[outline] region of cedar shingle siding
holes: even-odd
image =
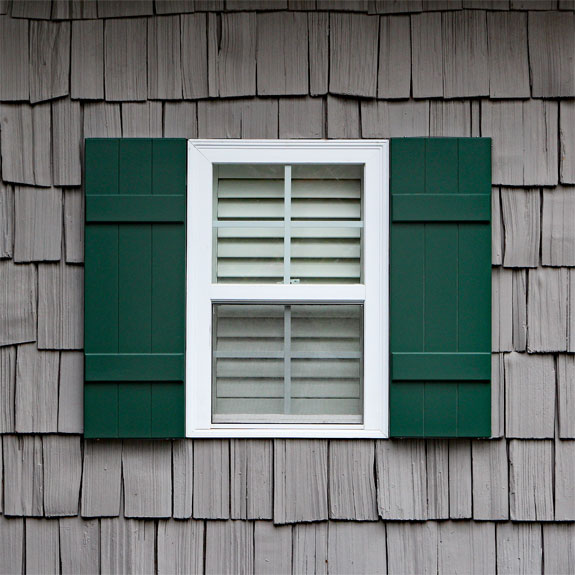
[[[0,0],[0,470],[3,488],[0,505],[0,571],[12,573],[154,573],[322,573],[575,572],[575,152],[575,2],[571,0],[235,0],[47,1]],[[320,138],[369,138],[435,135],[493,137],[493,440],[343,441],[310,440],[82,441],[83,233],[82,155],[85,137]]]

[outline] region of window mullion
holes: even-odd
[[[291,166],[286,165],[284,169],[284,284],[291,284],[291,201]]]

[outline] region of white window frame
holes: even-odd
[[[335,141],[313,140],[188,140],[187,248],[186,403],[186,436],[198,438],[218,437],[333,438],[388,438],[388,355],[389,218],[389,140],[355,140]],[[363,423],[354,424],[320,423],[212,423],[212,303],[254,302],[293,303],[359,303],[364,305],[364,332]],[[290,285],[216,284],[212,282],[213,218],[213,164],[364,164],[363,196],[363,283],[339,286],[294,284]]]

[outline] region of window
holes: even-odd
[[[311,142],[307,141],[189,141],[188,174],[187,334],[186,426],[188,436],[289,437],[386,437],[387,430],[388,141]]]

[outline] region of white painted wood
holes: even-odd
[[[82,465],[82,458],[80,440],[80,436],[66,436],[50,435],[43,438],[44,488],[44,514],[48,517],[74,516],[78,514]]]
[[[53,178],[54,185],[61,186],[78,186],[82,184],[81,169],[81,159],[80,155],[82,142],[81,125],[81,112],[79,103],[66,99],[60,99],[52,104],[52,121],[53,125],[52,140],[52,156]]]
[[[318,12],[308,12],[309,48],[309,67],[310,95],[315,96],[327,94],[328,88],[329,56],[329,14]]]
[[[202,573],[204,563],[204,522],[191,520],[186,521],[160,520],[158,524],[157,535],[157,569],[158,575],[167,575],[193,573]]]
[[[560,181],[565,184],[575,184],[575,101],[571,100],[561,100],[560,106]]]
[[[86,517],[103,517],[118,516],[120,512],[121,477],[122,459],[122,443],[114,440],[105,440],[95,441],[85,440],[84,447],[81,498],[81,516]]]
[[[193,495],[193,442],[188,440],[178,440],[173,442],[172,450],[173,464],[173,517],[180,519],[189,519],[192,515]]]
[[[336,519],[358,521],[376,521],[378,518],[375,479],[375,446],[373,442],[361,440],[334,440],[329,442],[329,511],[330,519]]]
[[[84,127],[84,138],[107,137],[122,137],[120,105],[99,102],[97,103],[87,103],[83,105]]]
[[[15,210],[15,201],[13,189],[0,182],[0,259],[11,258],[13,254],[14,236]]]
[[[57,521],[47,521],[40,519],[27,518],[25,528],[25,557],[26,573],[37,575],[42,575],[60,572],[59,526]]]
[[[28,100],[30,93],[29,58],[29,23],[25,20],[19,20],[3,16],[0,20],[0,101]]]
[[[3,494],[4,508],[4,516],[42,516],[44,511],[43,506],[44,475],[43,470],[42,441],[39,436],[24,436],[4,435],[3,440],[4,486]]]
[[[497,573],[503,575],[510,575],[534,573],[542,573],[543,557],[542,534],[541,526],[536,524],[497,523],[496,528],[497,562]]]
[[[376,441],[376,462],[378,505],[379,514],[383,519],[404,520],[423,520],[427,518],[427,474],[425,456],[425,442],[417,440],[411,441]]]
[[[146,61],[147,49],[147,22],[145,18],[132,18],[106,21],[104,33],[104,58],[105,96],[107,101],[144,101],[147,96],[147,65]],[[100,2],[99,7],[114,3]]]
[[[449,518],[449,459],[448,440],[426,440],[426,460],[427,482],[427,493],[428,519],[445,519]]]
[[[554,434],[555,392],[555,367],[554,358],[550,355],[533,355],[512,353],[505,356],[506,412],[506,436],[521,438],[552,438]]]
[[[71,54],[70,92],[73,99],[92,100],[104,99],[104,22],[100,20],[88,20],[82,21],[74,20],[72,24],[71,39],[72,43]],[[64,3],[58,2],[58,5]]]
[[[0,515],[0,572],[8,574],[21,574],[23,569],[24,559],[23,555],[24,545],[24,523],[23,519],[7,518]]]
[[[17,353],[16,377],[15,416],[15,431],[22,433],[53,433],[57,432],[59,353],[38,351],[35,343],[19,346]]]
[[[469,522],[457,522],[450,521],[440,523],[438,527],[439,542],[438,551],[438,572],[446,574],[469,573],[495,573],[496,565],[495,532],[495,525],[491,523]]]
[[[443,58],[442,17],[440,13],[425,13],[411,16],[411,34],[412,70],[413,98],[420,98],[443,97]]]
[[[492,408],[491,419],[491,437],[503,437],[505,432],[505,390],[504,367],[504,354],[492,354],[492,368],[491,393],[492,399],[491,404]]]
[[[276,526],[272,522],[262,521],[256,521],[254,525],[254,573],[257,575],[291,575],[292,571],[292,525]]]
[[[330,13],[330,76],[329,93],[373,98],[376,96],[378,39],[379,18],[365,15]]]
[[[183,14],[180,16],[181,36],[182,90],[184,99],[204,98],[208,96],[208,40],[206,32],[207,28],[207,18],[205,14]]]
[[[471,453],[471,442],[467,440],[449,440],[449,515],[451,519],[468,519],[472,517],[472,476]]]
[[[493,187],[492,192],[492,265],[502,265],[503,261],[504,245],[504,231],[502,219],[502,215],[500,193],[499,187]]]
[[[409,98],[411,85],[411,54],[410,31],[410,16],[385,16],[380,19],[379,43],[378,98],[390,99],[397,98]]]
[[[241,108],[235,103],[230,100],[209,100],[198,102],[198,136],[202,138],[241,138]]]
[[[575,356],[560,354],[557,359],[557,382],[558,404],[558,423],[559,427],[558,432],[560,438],[565,439],[575,439],[575,420],[572,416],[575,405]]]
[[[542,526],[543,536],[544,557],[543,572],[546,575],[554,575],[560,573],[571,573],[575,568],[575,524],[571,523],[567,524],[559,524],[546,524]]]
[[[274,524],[296,523],[302,521],[319,521],[328,519],[328,487],[327,483],[328,463],[328,449],[327,442],[320,440],[290,440],[276,439],[274,443]]]
[[[325,105],[323,99],[301,98],[287,98],[279,100],[279,134],[280,138],[293,139],[298,138],[321,138],[325,137],[324,128],[324,119]]]
[[[248,575],[254,573],[254,522],[230,521],[225,522],[209,521],[206,526],[205,575]]]
[[[438,550],[438,522],[388,522],[386,526],[387,536],[388,572],[398,575],[411,575],[415,574],[428,575],[433,575],[437,574]]]
[[[65,257],[67,263],[83,263],[84,259],[84,194],[82,190],[70,189],[63,192],[64,206],[64,229]]]
[[[100,540],[100,526],[98,520],[85,521],[78,517],[59,519],[59,533],[61,564],[61,575],[89,575],[99,572]]]
[[[488,48],[489,54],[490,98],[530,98],[530,88],[527,37],[527,14],[523,13],[503,12],[487,12]]]
[[[545,441],[527,440],[512,440],[509,445],[510,501],[510,517],[512,521],[546,521],[553,520],[554,515],[553,494],[553,443],[550,439]]]
[[[257,15],[257,92],[260,96],[283,95],[307,95],[309,91],[308,78],[308,21],[306,14],[294,12],[290,13],[276,13],[270,12]]]
[[[320,523],[298,523],[293,526],[293,554],[292,565],[293,573],[305,575],[327,575],[328,571],[328,522],[322,522]]]
[[[124,441],[122,456],[124,499],[124,517],[137,518],[168,517],[172,516],[172,455],[171,442],[137,440],[139,441]]]
[[[370,523],[346,522],[330,522],[328,529],[328,565],[330,574],[347,575],[362,575],[368,573],[385,573],[387,569],[386,536],[385,526],[384,522]]]
[[[228,519],[230,511],[230,469],[229,440],[195,440],[193,451],[194,460],[193,467],[193,518],[219,519]]]
[[[0,315],[0,345],[6,345],[36,341],[37,279],[35,267],[31,265],[14,265],[12,261],[0,261],[0,275],[3,279],[0,283],[0,307],[3,311]]]
[[[376,101],[367,101],[361,103],[362,138],[420,137],[429,135],[429,103],[425,101],[405,101],[398,102]]]
[[[533,190],[501,188],[501,198],[505,246],[505,252],[503,262],[504,267],[537,267],[539,262],[540,242],[541,198],[539,189]]]
[[[0,347],[0,433],[9,433],[14,432],[15,420],[15,391],[16,369],[16,347],[10,346],[8,347]]]
[[[478,520],[505,520],[509,518],[509,498],[507,442],[503,439],[495,441],[472,441],[472,466],[473,474],[472,478],[473,494],[473,519]]]
[[[236,440],[230,441],[231,515],[231,519],[273,519],[273,443],[269,440]]]
[[[432,100],[429,104],[430,108],[430,122],[429,135],[432,137],[471,137],[471,106],[469,102]],[[492,214],[493,225],[496,225],[494,214]]]
[[[575,187],[558,186],[552,190],[543,189],[542,234],[542,264],[553,266],[575,266],[575,229],[572,223],[575,219]]]
[[[32,20],[30,24],[30,102],[33,103],[69,95],[70,51],[70,22],[61,22],[61,23]]]
[[[554,472],[555,486],[554,492],[555,500],[555,521],[573,521],[575,518],[575,486],[573,481],[573,477],[575,473],[575,441],[557,439],[555,442],[555,468]]]
[[[513,351],[513,309],[512,305],[513,287],[513,271],[505,268],[493,268],[492,275],[492,352]]]
[[[528,300],[528,352],[549,352],[566,351],[567,345],[567,331],[569,275],[568,270],[564,268],[555,269],[544,268],[529,271]]]
[[[328,96],[327,101],[327,137],[330,139],[347,139],[360,137],[360,120],[359,103],[354,100]]]
[[[242,102],[241,121],[241,137],[247,139],[273,139],[278,137],[279,129],[279,108],[278,101],[273,99],[250,99]]]
[[[148,53],[147,57],[148,71],[148,99],[154,99],[169,100],[182,98],[182,76],[180,34],[180,16],[157,16],[148,20]]]
[[[516,351],[525,351],[527,346],[527,287],[528,283],[527,276],[527,270],[513,270],[513,346]]]

